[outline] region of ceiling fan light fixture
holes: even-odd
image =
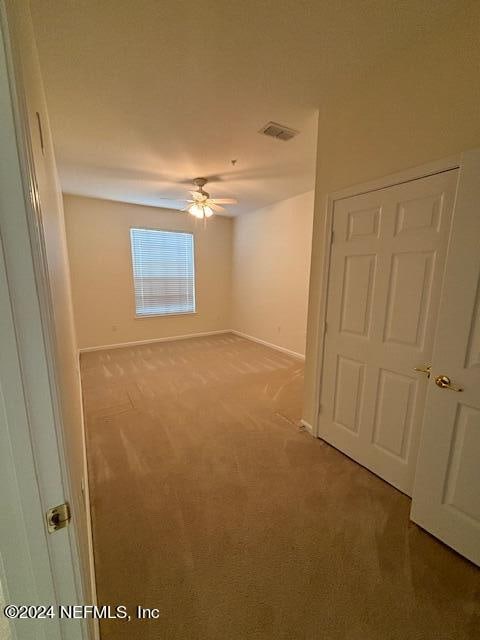
[[[194,203],[188,208],[189,213],[194,216],[198,218],[203,218],[204,216],[203,208],[201,205]]]
[[[196,203],[191,204],[189,208],[188,207],[188,212],[197,218],[202,219],[205,217],[211,217],[214,213],[211,207],[207,205],[200,203],[196,202]]]
[[[215,212],[220,213],[224,212],[227,213],[227,210],[221,205],[226,204],[238,204],[237,200],[233,198],[211,198],[209,193],[204,190],[203,188],[207,182],[207,178],[196,178],[193,182],[199,188],[195,191],[188,191],[191,195],[192,199],[187,200],[187,204],[183,211],[187,211],[192,215],[200,219],[209,218],[213,216]]]

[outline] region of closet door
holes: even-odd
[[[440,307],[437,336],[433,352],[432,373],[429,384],[413,497],[411,519],[480,566],[480,180],[480,152],[467,153],[461,174]]]
[[[428,368],[432,360],[433,344],[458,171],[452,170],[391,187],[336,201],[333,213],[333,234],[327,304],[327,321],[319,421],[319,436],[405,493],[411,495],[428,379]]]

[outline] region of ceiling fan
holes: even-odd
[[[202,188],[209,182],[206,178],[201,177],[193,179],[193,183],[198,187],[196,191],[190,191],[192,199],[187,200],[187,205],[183,210],[200,219],[211,217],[216,212],[225,212],[228,210],[220,205],[229,204],[237,204],[237,200],[233,198],[210,198],[210,194]]]

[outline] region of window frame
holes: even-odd
[[[197,267],[196,244],[196,234],[192,231],[160,228],[156,227],[138,226],[129,226],[129,250],[131,267],[130,272],[132,287],[134,315],[134,320],[139,320],[151,318],[168,318],[178,316],[192,316],[198,314],[197,307]],[[192,236],[193,266],[194,270],[193,277],[193,291],[194,311],[178,311],[171,313],[138,314],[135,300],[136,298],[133,249],[132,251],[132,230],[151,231],[156,231],[168,233],[187,234]]]

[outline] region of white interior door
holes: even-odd
[[[0,467],[0,568],[4,605],[28,603],[34,604],[55,603],[55,584],[50,561],[47,536],[44,525],[44,521],[33,453],[29,434],[28,415],[23,396],[22,378],[4,262],[3,250],[0,242]],[[2,625],[10,631],[0,636],[1,640],[58,640],[62,639],[60,624],[57,619],[37,620],[4,620]],[[4,618],[2,605],[0,618]]]
[[[51,534],[47,532],[45,515],[48,509],[71,499],[63,452],[55,388],[49,363],[53,359],[45,313],[46,300],[44,275],[37,259],[39,240],[31,231],[33,215],[31,202],[37,203],[41,192],[36,188],[35,173],[27,170],[29,135],[13,89],[21,78],[15,74],[11,62],[11,13],[7,13],[4,0],[0,0],[0,315],[0,554],[3,593],[9,604],[55,605],[84,603],[82,576],[79,567],[76,522]],[[45,639],[79,640],[87,637],[87,623],[81,619],[70,620],[56,618],[42,620],[14,619],[11,626],[11,635],[18,640]],[[29,4],[16,0],[7,4],[25,14]]]
[[[404,492],[411,495],[428,378],[426,374],[413,369],[424,368],[431,363],[438,306],[458,172],[454,170],[336,201],[333,212],[333,233],[327,301],[327,318],[318,435]]]
[[[413,497],[411,519],[480,566],[480,151],[465,154],[460,177],[458,194],[439,313],[439,321],[432,362],[432,376],[430,380]],[[436,385],[435,380],[440,375],[447,376],[455,387],[463,388],[462,392]]]

